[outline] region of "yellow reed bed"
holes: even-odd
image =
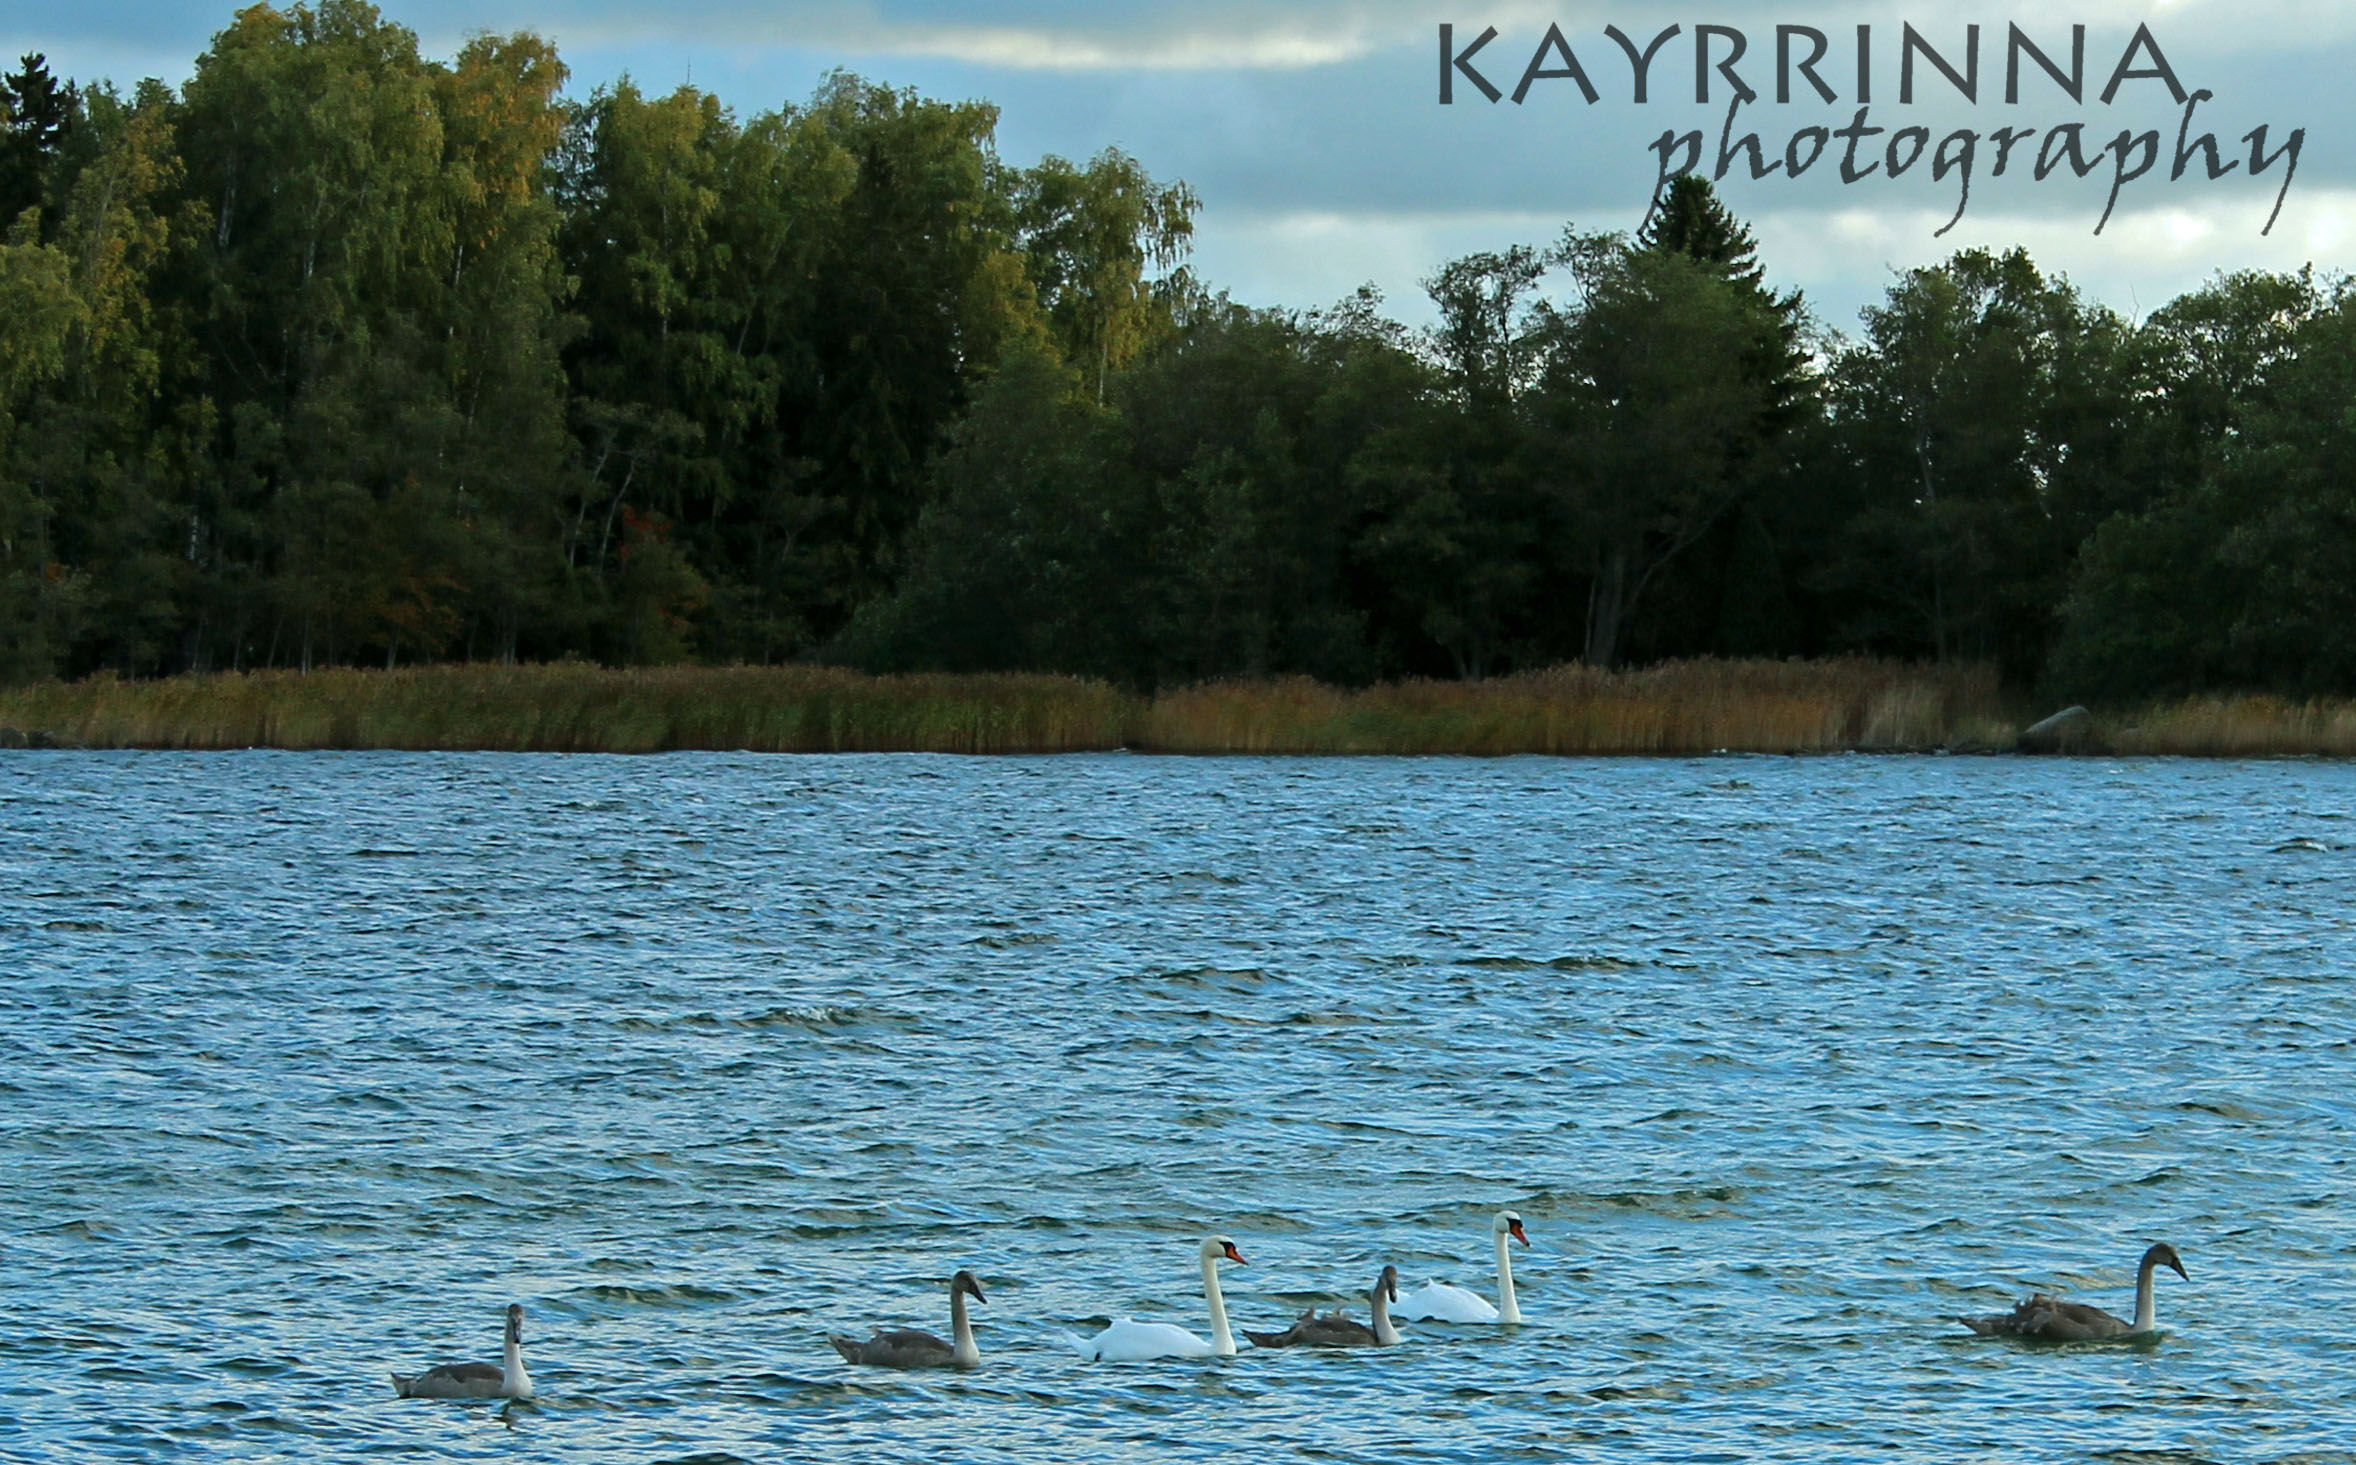
[[[1992,673],[1982,669],[1930,669],[1859,660],[1808,663],[1692,661],[1621,673],[1568,667],[1478,682],[1414,681],[1349,692],[1298,679],[1218,683],[1163,694],[1146,710],[1140,745],[1175,752],[1402,754],[1686,754],[1725,751],[1789,753],[2008,745],[2010,736]]]
[[[1116,748],[1125,743],[1139,703],[1101,683],[1049,676],[868,676],[832,668],[672,667],[628,670],[561,664],[198,675],[143,683],[105,679],[0,689],[0,727],[45,733],[56,742],[92,747],[472,749],[631,753],[695,749],[1027,753]]]
[[[2342,700],[2287,701],[2276,697],[2255,696],[2199,697],[2148,708],[2122,719],[2107,741],[2114,753],[2236,757],[2287,756],[2356,757],[2356,703]]]
[[[581,664],[210,674],[141,682],[105,678],[0,689],[0,739],[105,748],[355,748],[650,752],[685,749],[1030,753],[1120,748],[1172,753],[1681,755],[1722,751],[1781,753],[2008,749],[2032,712],[2001,694],[1992,670],[1847,659],[1807,662],[1697,660],[1615,673],[1573,666],[1473,682],[1420,680],[1349,690],[1294,677],[1227,681],[1134,696],[1097,681],[1040,674],[873,676],[827,667],[610,669]],[[2356,703],[2241,696],[2196,698],[2125,712],[2097,712],[2087,747],[2122,755],[2356,756]]]

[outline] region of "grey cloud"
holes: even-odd
[[[1868,20],[1877,28],[1874,125],[1927,127],[1933,146],[1950,131],[2085,121],[2089,153],[2130,125],[2173,141],[2178,111],[2153,82],[2133,82],[2118,107],[2072,105],[2035,75],[2020,106],[2001,103],[2001,8],[1723,3],[1695,13],[1632,5],[1459,4],[1457,0],[1316,0],[1280,8],[1228,0],[1181,6],[1017,0],[984,8],[944,1],[698,0],[661,8],[632,0],[395,0],[387,9],[443,55],[469,30],[533,27],[554,39],[574,68],[576,93],[629,70],[656,87],[692,76],[745,113],[801,98],[834,65],[943,97],[986,97],[1002,106],[1001,147],[1015,161],[1122,145],[1161,177],[1185,177],[1206,199],[1204,271],[1272,302],[1318,304],[1356,282],[1333,277],[1336,256],[1379,264],[1395,301],[1452,251],[1546,237],[1563,224],[1629,229],[1640,216],[1656,173],[1650,145],[1664,130],[1701,130],[1710,169],[1724,111],[1692,100],[1694,22],[1743,26],[1751,44],[1743,75],[1771,99],[1774,25],[1814,24],[1836,41],[1828,75],[1844,100],[1744,107],[1737,131],[1758,131],[1775,161],[1797,127],[1848,122],[1845,26]],[[1955,184],[1934,182],[1926,159],[1906,180],[1839,183],[1837,143],[1805,178],[1748,180],[1739,164],[1723,188],[1736,210],[1761,223],[1774,271],[1825,293],[1877,294],[1887,265],[1933,261],[1960,243],[2035,236],[2103,282],[2197,278],[2212,268],[2283,259],[2347,204],[2327,191],[2356,182],[2356,117],[2343,79],[2356,64],[2356,10],[2292,0],[2186,3],[2156,13],[2140,0],[2090,0],[2022,24],[2054,50],[2074,19],[2090,26],[2087,67],[2098,89],[2137,20],[2147,18],[2186,85],[2216,93],[2200,115],[2237,156],[2252,125],[2307,129],[2298,172],[2274,240],[2256,236],[2274,194],[2271,180],[2167,183],[2166,165],[2121,191],[2119,221],[2093,238],[2106,187],[2100,178],[2028,180],[2025,157],[1994,179],[1990,143],[1981,145],[1969,214],[1945,240],[1930,237],[1955,205]],[[134,79],[157,53],[192,58],[230,17],[230,5],[88,0],[80,9],[0,21],[0,44],[48,50],[66,74]],[[1568,81],[1539,81],[1524,105],[1485,103],[1467,86],[1454,107],[1437,106],[1436,24],[1500,27],[1479,65],[1509,92],[1550,19],[1559,21],[1604,99],[1590,107]],[[1905,18],[1952,56],[1965,23],[1982,24],[1982,101],[1968,106],[1926,70],[1920,106],[1895,105],[1897,26]],[[1656,101],[1633,105],[1626,62],[1602,32],[1611,21],[1645,39],[1673,21],[1685,27],[1656,64]],[[2197,243],[2164,260],[2134,242],[2127,220],[2170,209],[2201,221]],[[1275,49],[1216,65],[1221,44],[1293,36],[1328,46],[1319,64],[1267,64]],[[1063,64],[1025,64],[1023,45],[1061,51]],[[1167,66],[1172,47],[1188,48],[1189,66]]]
[[[1031,80],[1028,92],[1094,94],[1097,112],[1121,110],[1135,129],[1127,143],[1158,172],[1188,177],[1214,207],[1256,210],[1351,209],[1378,211],[1527,210],[1540,203],[1574,215],[1642,207],[1656,175],[1655,143],[1664,131],[1703,133],[1702,168],[1715,171],[1726,109],[1695,105],[1690,87],[1636,107],[1589,62],[1605,100],[1589,106],[1570,82],[1545,82],[1519,107],[1460,92],[1456,105],[1438,106],[1432,58],[1397,51],[1304,73],[1236,73],[1215,77]],[[2123,186],[2122,206],[2150,207],[2153,194],[2272,196],[2270,179],[2187,180],[2167,184],[2181,111],[2155,82],[2113,107],[2037,101],[1971,106],[1954,97],[1905,108],[1894,103],[1894,86],[1880,85],[1867,122],[1884,130],[1858,151],[1877,176],[1844,186],[1836,172],[1845,146],[1836,140],[1803,178],[1748,179],[1747,155],[1738,155],[1725,189],[1741,208],[1953,207],[1959,177],[1934,182],[1931,155],[1956,128],[1982,134],[1974,160],[1973,209],[2084,219],[2089,231],[2101,209],[2112,162],[2082,181],[2065,169],[2039,183],[2027,177],[2046,129],[2082,122],[2085,154],[2095,155],[2123,131],[2159,133],[2164,153],[2152,174]],[[2352,176],[2346,106],[2316,104],[2354,54],[2317,51],[2290,65],[2235,60],[2186,78],[2218,93],[2198,110],[2195,132],[2214,131],[2227,157],[2247,156],[2242,134],[2264,122],[2276,148],[2292,126],[2307,129],[2292,193]],[[1757,133],[1765,162],[1781,163],[1798,128],[1847,126],[1856,109],[1851,98],[1829,104],[1742,107],[1733,134]],[[1927,128],[1927,155],[1896,183],[1878,175],[1896,129]],[[1995,178],[1993,131],[2006,127],[2037,129]]]

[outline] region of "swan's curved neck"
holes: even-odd
[[[503,1391],[511,1397],[524,1397],[531,1392],[531,1381],[523,1363],[519,1330],[512,1327],[506,1333],[503,1362]]]
[[[1496,1234],[1497,1267],[1498,1273],[1500,1320],[1506,1323],[1519,1323],[1523,1321],[1515,1291],[1510,1254],[1510,1232],[1500,1230]]]
[[[952,1357],[961,1365],[970,1366],[979,1363],[979,1352],[969,1315],[967,1296],[961,1289],[953,1287],[951,1293],[951,1314],[953,1341]]]
[[[1237,1352],[1230,1325],[1219,1278],[1217,1257],[1205,1256],[1202,1261],[1204,1288],[1212,1323],[1214,1354],[1218,1356],[1234,1356]]]
[[[2133,1330],[2139,1333],[2155,1331],[2156,1327],[2155,1275],[2157,1262],[2147,1259],[2139,1269]]]
[[[1387,1346],[1401,1342],[1401,1336],[1392,1320],[1389,1308],[1388,1288],[1378,1285],[1371,1294],[1373,1328],[1377,1344]]]

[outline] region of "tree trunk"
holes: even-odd
[[[1943,591],[1943,555],[1937,537],[1936,507],[1937,503],[1936,487],[1929,448],[1930,436],[1927,424],[1917,420],[1914,447],[1923,494],[1922,501],[1926,514],[1932,516],[1930,558],[1932,634],[1935,660],[1943,665],[1948,659],[1947,633]]]
[[[1625,543],[1614,542],[1599,554],[1590,590],[1583,664],[1606,671],[1615,663],[1629,599],[1630,551]]]
[[[605,516],[601,537],[597,568],[601,581],[605,576],[605,561],[610,549],[614,522],[629,487],[634,478],[636,459],[632,458],[622,481],[616,489]]]

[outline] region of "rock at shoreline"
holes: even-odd
[[[2026,753],[2062,753],[2086,751],[2093,745],[2093,718],[2085,706],[2070,706],[2036,723],[2021,732],[2016,741],[2017,750]]]

